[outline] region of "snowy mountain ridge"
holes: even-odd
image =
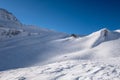
[[[0,8],[0,22],[12,22],[20,25],[21,24],[19,20],[11,13],[6,10],[7,9]]]
[[[120,59],[120,29],[113,31],[107,30],[109,29],[104,28],[98,31],[92,33],[86,36],[81,37],[77,35],[73,34],[68,34],[51,30],[34,26],[30,25],[24,25],[11,13],[4,9],[0,9],[0,80],[119,80],[120,76],[119,71],[120,73],[120,67],[119,63]]]

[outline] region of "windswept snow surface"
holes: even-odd
[[[98,31],[92,33],[86,36],[79,36],[75,37],[68,34],[51,30],[31,25],[23,25],[13,14],[9,12],[4,9],[0,9],[0,80],[120,80],[120,63],[119,65],[120,59],[120,30],[111,31],[105,28]]]
[[[110,59],[107,61],[103,60],[97,61],[85,61],[79,60],[81,61],[75,60],[69,60],[61,62],[57,62],[50,64],[42,66],[38,66],[32,67],[22,68],[15,70],[2,71],[0,74],[0,80],[120,80],[120,63],[119,65],[120,58],[116,59]]]

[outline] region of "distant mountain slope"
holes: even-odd
[[[24,25],[20,22],[19,21],[13,14],[4,9],[1,9],[0,7],[0,70],[12,69],[13,68],[23,67],[34,64],[37,62],[41,63],[43,60],[47,60],[47,57],[44,57],[48,55],[49,57],[54,55],[50,54],[51,53],[51,49],[54,49],[54,46],[51,46],[53,45],[49,43],[53,40],[54,40],[66,37],[66,36],[70,36],[68,34],[54,31],[52,30],[47,29],[38,27],[31,25]],[[49,51],[50,53],[48,53]],[[53,54],[55,54],[54,52]],[[19,63],[21,64],[18,64]]]

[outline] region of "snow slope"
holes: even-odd
[[[120,67],[119,63],[120,59],[120,30],[111,31],[105,28],[98,31],[92,33],[86,36],[79,36],[75,37],[69,34],[64,33],[51,30],[31,25],[24,25],[11,13],[4,9],[0,9],[0,80],[119,80],[120,76],[119,71],[120,73]]]
[[[0,73],[0,80],[120,80],[120,63],[119,65],[120,58],[118,59],[110,59],[107,61],[102,60],[98,61],[82,61],[72,60],[60,62],[57,62],[55,63],[42,66],[38,66],[25,68],[22,68],[15,70],[4,71]]]
[[[78,50],[80,51],[71,52],[73,53],[67,53],[63,55],[59,56],[61,55],[55,56],[57,57],[52,59],[54,60],[61,60],[76,59],[88,60],[95,59],[103,59],[107,58],[107,59],[109,58],[120,57],[120,44],[119,46],[120,42],[120,33],[115,31],[111,31],[104,29],[102,29],[89,35],[84,37],[75,39],[74,42],[76,41],[78,44],[80,49]],[[105,35],[104,31],[108,31],[107,32]]]
[[[0,9],[0,70],[4,70],[23,67],[27,66],[32,65],[39,62],[40,64],[43,61],[48,59],[48,57],[52,56],[57,53],[53,52],[55,53],[51,54],[53,51],[55,46],[52,46],[51,41],[56,39],[63,38],[70,35],[64,33],[58,32],[51,30],[43,28],[37,27],[30,25],[24,25],[19,22],[19,20],[17,20],[15,16],[11,13],[3,9]],[[20,63],[22,64],[17,64]],[[8,18],[9,16],[9,20]],[[48,56],[46,56],[47,54]]]

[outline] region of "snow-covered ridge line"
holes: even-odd
[[[9,21],[16,22],[14,23],[21,24],[19,20],[10,12],[9,13],[6,9],[0,8],[0,20]]]

